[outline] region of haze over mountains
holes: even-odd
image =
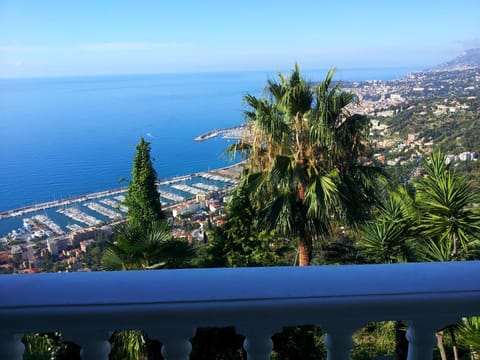
[[[480,67],[480,48],[476,48],[472,49],[467,49],[464,53],[449,61],[438,65],[433,68],[433,70],[451,70],[468,68],[475,67]]]

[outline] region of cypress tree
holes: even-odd
[[[160,195],[157,189],[156,180],[157,182],[157,173],[153,167],[150,155],[150,143],[145,141],[142,136],[139,143],[136,147],[136,154],[133,161],[132,178],[127,190],[125,205],[128,206],[128,219],[131,224],[145,228],[151,227],[152,223],[165,219],[161,208]]]

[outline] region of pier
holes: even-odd
[[[115,196],[114,199],[118,200],[120,202],[124,202],[126,198],[124,195],[117,195],[119,196]]]
[[[92,210],[113,220],[122,216],[121,214],[113,210],[94,202],[90,202],[83,205],[85,206]]]
[[[105,205],[107,205],[113,208],[118,208],[119,204],[120,203],[114,200],[110,199],[106,198],[108,199],[103,199],[99,200],[99,202]]]
[[[217,191],[221,189],[217,186],[203,183],[196,183],[192,185],[194,186],[194,187],[209,191]]]
[[[80,222],[89,226],[94,226],[99,225],[103,222],[102,221],[79,210],[75,208],[68,208],[64,209],[58,209],[57,212],[78,222]]]
[[[208,192],[185,184],[175,184],[170,186],[173,187],[171,188],[178,190],[179,190],[195,195],[204,195]]]
[[[210,173],[199,173],[198,176],[204,178],[208,180],[212,180],[226,183],[235,184],[238,182],[230,178],[228,178],[224,176],[219,175]]]
[[[174,202],[181,202],[185,201],[185,198],[182,196],[171,193],[161,190],[159,190],[160,194],[160,196],[168,200],[170,200]]]
[[[82,229],[82,227],[77,224],[70,224],[66,226],[67,229],[71,231],[77,231]]]
[[[48,217],[44,215],[36,215],[31,218],[35,221],[46,226],[47,227],[54,233],[58,235],[61,235],[65,233],[61,228],[61,227]]]

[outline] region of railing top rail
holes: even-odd
[[[99,305],[215,303],[257,301],[267,300],[298,301],[303,300],[328,302],[340,298],[344,299],[401,297],[405,298],[424,297],[433,298],[440,297],[465,296],[476,297],[480,303],[480,261],[469,261],[465,262],[421,263],[378,265],[323,266],[297,267],[231,268],[104,272],[52,273],[28,275],[0,275],[0,310],[62,306],[88,306]]]
[[[25,275],[0,275],[0,330],[18,333],[102,329],[144,329],[154,326],[214,327],[233,326],[265,326],[276,327],[312,324],[323,326],[348,323],[358,326],[369,321],[421,319],[422,323],[444,318],[443,323],[451,323],[461,316],[480,315],[480,262],[451,262],[447,263],[415,263],[391,265],[315,266],[307,267],[229,268],[106,272],[56,273]]]

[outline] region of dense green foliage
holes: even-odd
[[[444,154],[437,152],[432,154],[423,165],[425,176],[414,182],[410,192],[405,188],[400,188],[396,191],[390,193],[383,203],[378,206],[375,219],[371,221],[363,228],[359,244],[363,253],[373,262],[385,263],[411,261],[442,261],[461,260],[477,258],[480,235],[480,214],[475,205],[480,200],[478,190],[471,185],[466,176],[457,173],[454,167],[446,164],[446,158]]]
[[[22,340],[25,345],[25,350],[23,356],[23,360],[49,360],[53,359],[62,360],[80,360],[80,348],[79,346],[69,342],[62,342],[61,334],[57,333],[47,333],[43,334],[27,334],[23,336]]]
[[[422,178],[416,185],[416,201],[421,214],[418,229],[422,236],[430,240],[429,247],[431,251],[426,253],[431,255],[433,250],[440,254],[437,250],[447,249],[447,257],[441,256],[431,259],[438,261],[444,261],[468,258],[471,247],[476,245],[480,235],[480,213],[472,206],[479,201],[478,193],[473,189],[465,177],[456,173],[445,161],[445,156],[438,152],[430,156],[430,161],[425,164],[426,177]]]
[[[153,167],[150,155],[150,143],[146,142],[142,137],[136,148],[136,154],[133,161],[132,178],[127,190],[125,204],[128,208],[128,220],[130,223],[140,227],[147,227],[156,222],[164,218],[164,215],[161,208],[160,196],[157,190],[157,173]]]
[[[448,99],[448,95],[444,98],[434,98],[411,104],[408,108],[398,112],[393,116],[384,120],[389,125],[392,132],[398,132],[405,138],[408,133],[417,133],[419,138],[423,138],[427,141],[433,141],[437,147],[448,153],[460,153],[464,151],[478,151],[480,148],[480,120],[479,116],[480,102],[480,97],[478,96],[468,99],[460,98],[452,102],[446,102]],[[455,111],[450,111],[450,107],[457,108]],[[438,109],[444,107],[445,111]]]
[[[371,261],[375,263],[396,263],[410,261],[414,261],[415,243],[418,239],[413,229],[415,222],[415,209],[413,205],[413,200],[405,189],[400,188],[390,193],[388,198],[378,205],[378,210],[374,219],[372,220],[361,229],[361,235],[358,243],[364,255]]]
[[[195,336],[192,340],[192,351],[190,355],[190,359],[195,360],[246,360],[246,354],[243,348],[244,337],[236,333],[234,327],[228,327],[226,328],[203,328],[197,329]]]
[[[386,263],[412,261],[453,261],[479,258],[480,212],[473,206],[479,202],[478,192],[468,181],[466,177],[457,173],[454,168],[446,164],[446,158],[440,151],[432,154],[423,166],[426,175],[413,183],[412,193],[403,188],[391,193],[379,207],[375,219],[363,227],[359,243],[360,249],[371,262]],[[474,343],[480,336],[471,326],[467,328],[466,324],[471,324],[467,320],[462,326],[468,342]],[[458,354],[454,324],[446,329],[451,338],[454,349]],[[442,342],[440,349],[445,357],[444,334],[443,330],[438,337]],[[401,338],[397,334],[397,339],[404,339],[404,334]]]
[[[203,261],[199,264],[203,267],[235,267],[258,266],[286,265],[283,255],[287,252],[292,250],[292,246],[285,240],[278,238],[273,231],[262,230],[258,225],[258,220],[256,215],[256,211],[249,197],[247,189],[245,185],[239,185],[232,195],[232,199],[227,207],[227,213],[224,224],[219,226],[214,227],[209,231],[208,244],[204,252],[204,256]]]
[[[458,331],[459,343],[472,351],[477,354],[477,358],[480,357],[480,317],[474,317],[467,319],[462,319],[458,324]]]

